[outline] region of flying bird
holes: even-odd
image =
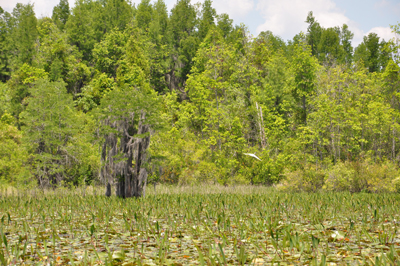
[[[250,153],[244,153],[242,154],[246,155],[256,158],[257,160],[262,161],[261,159],[254,154]]]

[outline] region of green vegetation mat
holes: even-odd
[[[367,194],[331,193],[317,194],[275,192],[272,188],[252,187],[194,187],[188,188],[170,187],[160,187],[155,194],[154,188],[148,188],[146,197],[138,199],[107,198],[88,188],[85,193],[76,191],[33,192],[15,195],[2,195],[0,202],[0,263],[7,265],[29,264],[48,265],[200,265],[308,265],[395,265],[400,262],[399,256],[400,250],[399,217],[400,194]]]

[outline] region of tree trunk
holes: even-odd
[[[144,196],[144,190],[147,183],[147,170],[145,169],[146,157],[146,152],[150,142],[150,129],[149,125],[145,124],[145,113],[142,112],[138,123],[137,132],[134,132],[133,136],[129,136],[129,132],[135,131],[129,120],[121,121],[112,125],[115,129],[116,128],[123,132],[118,141],[116,134],[110,134],[106,136],[105,144],[103,145],[102,160],[106,162],[101,171],[101,176],[107,181],[106,190],[106,196],[111,196],[111,185],[116,177],[116,196],[124,198]],[[135,135],[139,135],[139,137],[135,137]]]

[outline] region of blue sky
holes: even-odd
[[[306,31],[307,24],[304,22],[309,11],[313,11],[316,18],[323,27],[342,26],[345,22],[354,34],[353,46],[358,45],[362,40],[363,36],[373,31],[386,40],[390,39],[394,36],[391,32],[389,25],[400,23],[400,0],[214,0],[213,5],[216,9],[218,13],[228,13],[234,20],[235,24],[243,23],[248,26],[251,33],[255,36],[262,31],[269,30],[283,38],[285,40],[292,39],[294,35],[302,31]],[[26,3],[30,2],[34,3],[37,16],[50,16],[53,8],[60,0],[0,0],[0,6],[7,11],[11,12],[17,2]],[[170,10],[176,2],[176,0],[164,0]],[[73,6],[75,0],[69,0],[71,6]],[[132,0],[132,2],[137,4],[141,0]],[[192,0],[193,4],[198,0]]]

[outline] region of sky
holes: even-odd
[[[280,36],[285,41],[290,40],[301,31],[306,32],[307,28],[306,18],[309,11],[313,11],[315,19],[325,28],[329,27],[340,26],[346,23],[354,34],[353,45],[355,47],[363,41],[363,36],[367,35],[371,32],[377,33],[379,37],[383,38],[387,41],[394,36],[389,26],[400,23],[400,0],[214,0],[213,5],[218,14],[227,13],[234,20],[234,24],[244,23],[248,28],[252,35],[256,36],[262,31],[270,30],[274,35]],[[59,0],[0,0],[0,6],[6,11],[11,12],[17,3],[34,3],[35,12],[38,17],[47,16],[51,16],[53,7],[58,4]],[[176,0],[164,0],[170,11],[175,4]],[[76,0],[68,0],[72,8]],[[137,5],[141,0],[130,0]],[[192,4],[203,0],[192,0]]]

